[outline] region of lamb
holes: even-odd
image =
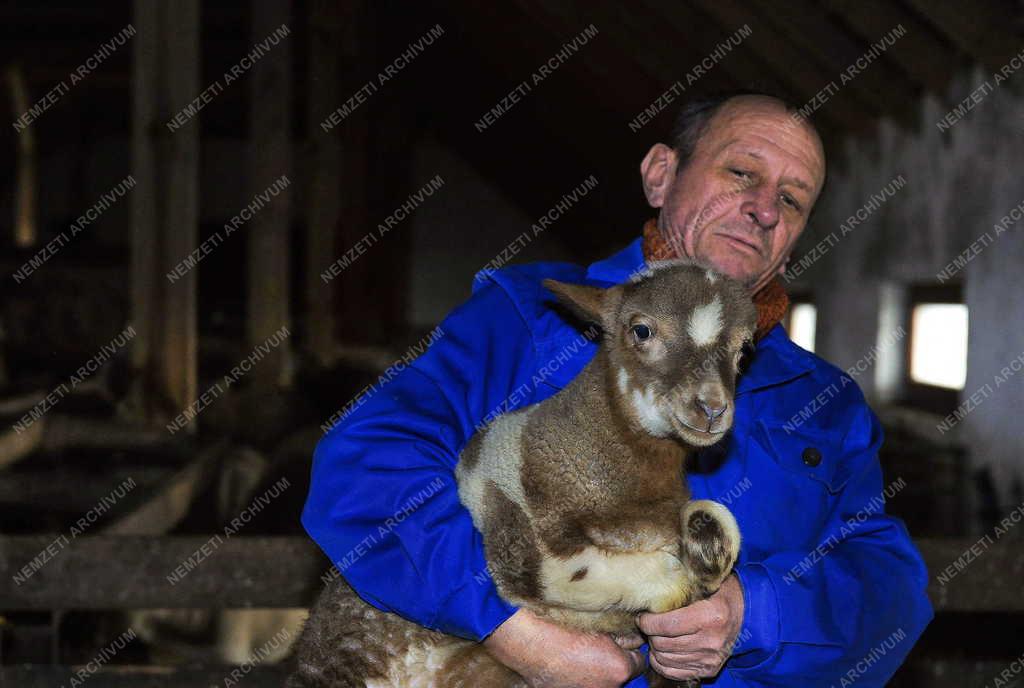
[[[605,289],[545,280],[544,285],[575,315],[602,326],[602,343],[593,359],[563,390],[540,403],[502,415],[473,436],[462,451],[456,470],[460,498],[483,536],[489,569],[501,597],[554,621],[590,632],[633,633],[638,611],[668,612],[714,593],[729,574],[739,552],[740,532],[727,508],[708,500],[690,501],[683,468],[687,454],[718,442],[732,426],[735,381],[756,327],[756,310],[742,285],[703,266],[683,261],[666,261],[633,281]],[[426,629],[365,603],[340,579],[322,593],[297,644],[297,668],[287,684],[292,687],[397,688],[475,686],[525,688],[525,681],[493,660],[483,646]],[[676,685],[651,672],[651,686]]]

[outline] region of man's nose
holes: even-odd
[[[750,194],[741,206],[741,212],[761,228],[767,230],[774,228],[779,220],[779,210],[777,200],[777,194],[772,190],[761,187],[752,189]]]

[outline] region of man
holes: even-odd
[[[473,296],[441,323],[442,337],[428,351],[342,421],[318,446],[303,524],[367,601],[431,628],[484,642],[494,656],[538,686],[613,688],[641,674],[647,649],[651,666],[669,679],[712,678],[715,686],[829,686],[855,677],[859,686],[883,686],[933,616],[925,591],[928,575],[901,522],[884,514],[878,450],[882,439],[880,426],[855,383],[839,369],[792,344],[779,323],[789,301],[778,279],[826,179],[823,149],[815,130],[778,99],[752,93],[695,103],[681,112],[671,146],[655,144],[640,165],[648,203],[661,212],[624,251],[588,267],[543,263],[504,268],[475,283]],[[725,502],[739,522],[744,544],[734,573],[714,596],[673,612],[637,615],[647,640],[584,635],[554,625],[502,602],[487,574],[480,536],[458,499],[453,473],[458,454],[475,430],[497,414],[546,399],[572,379],[593,355],[596,346],[556,312],[540,283],[546,277],[605,286],[623,282],[650,261],[673,257],[700,259],[748,285],[759,312],[756,352],[737,386],[734,431],[713,450],[701,453],[688,476],[693,498]]]

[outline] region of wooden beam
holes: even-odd
[[[724,26],[691,3],[678,3],[671,0],[641,0],[653,17],[654,21],[673,28],[677,36],[674,42],[691,44],[704,55],[711,55],[725,39],[742,26]],[[798,107],[803,106],[807,98],[803,85],[795,80],[789,70],[775,72],[753,53],[749,47],[740,44],[715,69],[721,68],[732,74],[740,86],[748,88],[756,87],[772,89]],[[828,111],[815,112],[814,123],[828,146],[838,144],[843,135],[848,133],[843,123]]]
[[[35,128],[29,126],[24,128],[16,134],[16,153],[14,205],[14,245],[19,248],[33,247],[37,241],[37,216],[36,209],[37,187],[37,159],[35,141]],[[23,66],[19,64],[10,64],[5,70],[10,94],[14,121],[23,116],[33,104]]]
[[[305,346],[322,365],[328,363],[335,347],[335,284],[325,284],[320,276],[326,265],[338,254],[335,239],[340,213],[340,198],[342,194],[341,133],[336,127],[326,132],[319,125],[342,101],[340,61],[343,42],[355,33],[342,31],[343,24],[351,23],[359,2],[352,0],[341,3],[334,0],[311,0],[308,12],[309,72],[307,82],[307,148],[309,164],[309,195],[306,240],[305,310]]]
[[[339,217],[334,229],[333,249],[329,253],[309,257],[316,267],[316,278],[355,245],[371,227],[367,202],[371,153],[369,116],[364,107],[330,130],[340,137],[341,158],[340,162]],[[372,59],[374,39],[365,3],[354,0],[349,12],[343,40],[340,44],[339,91],[333,103],[326,103],[328,113],[342,106],[372,78],[370,70],[371,65],[380,66]],[[373,298],[365,293],[366,285],[360,281],[361,275],[352,270],[360,268],[357,264],[323,287],[330,290],[333,303],[333,341],[344,342],[353,338],[363,343],[373,342],[379,339],[373,332],[363,333],[361,327],[352,327],[352,323],[363,321]]]
[[[222,468],[221,460],[227,449],[227,440],[222,440],[199,451],[195,457],[178,471],[166,477],[155,489],[151,489],[145,499],[128,512],[119,514],[117,518],[96,531],[110,536],[147,535],[164,534],[177,525],[188,513],[195,498],[213,482],[218,470]]]
[[[651,73],[664,83],[671,84],[680,79],[689,89],[725,90],[741,88],[744,84],[727,65],[732,53],[713,67],[701,80],[690,87],[685,78],[709,54],[690,41],[682,41],[672,26],[668,25],[650,11],[639,11],[634,7],[627,7],[621,3],[604,0],[589,6],[593,12],[600,10],[611,36],[623,35],[625,40],[619,43],[620,52],[625,55],[634,54],[638,60],[643,60]]]
[[[909,659],[899,671],[889,685],[935,688],[958,688],[987,685],[1009,666],[1015,657],[1008,656],[1003,659],[941,659],[929,657],[925,660]],[[96,685],[106,688],[165,688],[169,685],[179,688],[207,688],[218,685],[227,685],[233,667],[206,667],[124,666],[108,665],[89,675]],[[0,685],[22,688],[50,688],[63,685],[74,685],[72,679],[79,667],[40,665],[0,666]],[[238,684],[247,688],[281,688],[288,672],[287,665],[247,665],[237,670],[244,673],[244,679]]]
[[[951,0],[904,0],[908,5],[927,18],[955,45],[992,70],[998,70],[1024,49],[1024,38],[1020,34],[1019,13],[1008,13],[1003,9],[1004,3],[987,0],[979,2],[967,3]]]
[[[893,25],[864,44],[853,38],[819,8],[804,0],[780,3],[767,0],[747,0],[751,9],[759,15],[759,22],[775,35],[777,42],[793,45],[804,53],[804,60],[814,60],[830,74],[841,90],[836,97],[843,97],[848,93],[865,106],[893,119],[904,127],[911,128],[917,124],[920,87],[887,64],[886,53],[882,53],[843,86],[839,76],[869,51],[871,44],[881,40],[888,32],[899,27]]]
[[[934,94],[944,94],[949,81],[957,65],[957,49],[934,32],[932,28],[904,9],[901,4],[890,0],[819,0],[825,8],[843,22],[865,42],[871,43],[895,27],[902,25],[907,31],[897,42],[886,51],[887,58]]]
[[[147,462],[146,464],[121,467],[105,467],[101,474],[91,467],[61,466],[57,468],[28,469],[5,473],[0,483],[0,510],[4,510],[8,517],[14,512],[45,514],[54,516],[66,514],[66,522],[71,523],[92,508],[111,493],[112,488],[131,478],[142,490],[158,483],[171,473],[171,468]]]
[[[175,608],[308,607],[322,586],[321,577],[330,570],[329,561],[311,541],[299,536],[221,538],[219,544],[207,537],[84,536],[72,539],[34,573],[18,583],[13,577],[55,540],[53,535],[0,537],[0,610]],[[931,575],[928,593],[938,612],[1024,612],[1024,598],[1019,593],[1019,582],[1024,574],[1024,551],[1012,536],[979,545],[975,538],[930,538],[916,541]],[[167,577],[191,557],[191,571],[172,584]],[[970,557],[969,563],[942,583],[938,575]],[[983,551],[972,556],[966,554],[972,546]]]
[[[319,578],[330,570],[330,563],[313,543],[302,537],[225,537],[222,532],[213,536],[82,536],[52,547],[52,555],[26,578],[21,570],[54,543],[55,535],[0,537],[0,608],[5,610],[190,608],[309,607],[323,584]]]
[[[400,104],[401,94],[417,79],[412,71],[420,68],[419,60],[429,60],[449,37],[443,34],[396,77],[381,84],[379,74],[407,49],[408,43],[429,31],[412,18],[400,34],[379,5],[358,3],[351,7],[342,46],[341,89],[333,107],[340,106],[369,83],[380,87],[360,109],[330,130],[340,135],[342,156],[341,206],[333,252],[320,256],[317,277],[326,267],[356,246],[364,246],[372,235],[381,240],[328,283],[336,301],[335,340],[342,343],[383,344],[405,336],[407,312],[404,307],[412,218],[407,216],[394,230],[381,237],[378,226],[427,179],[413,181],[411,175],[415,153],[414,132],[420,127],[414,114],[419,106],[415,98]]]
[[[171,284],[165,275],[197,246],[198,231],[199,122],[195,117],[172,133],[165,125],[180,108],[190,104],[202,90],[199,80],[199,0],[184,0],[173,5],[136,0],[134,5],[133,80],[132,173],[137,184],[132,193],[132,317],[136,335],[133,341],[132,362],[136,375],[135,401],[143,416],[158,424],[189,406],[197,395],[197,271],[191,270]]]
[[[165,688],[170,685],[176,688],[207,688],[220,685],[241,685],[247,688],[281,688],[287,675],[286,666],[259,666],[245,665],[239,668],[229,667],[206,667],[128,666],[106,665],[93,672],[86,668],[85,678],[77,678],[79,684],[91,679],[94,685],[106,688]],[[12,666],[0,666],[0,685],[22,688],[51,688],[55,686],[76,685],[77,672],[83,667],[46,665],[16,665]],[[228,682],[233,669],[238,672],[238,679]]]
[[[605,64],[649,77],[650,83],[666,89],[685,74],[705,56],[692,49],[688,43],[679,41],[672,30],[647,13],[606,0],[596,0],[592,2],[544,3],[544,10],[560,18],[562,27],[579,26],[592,22],[606,38],[606,59],[587,61],[588,67],[595,70],[601,78],[612,77],[604,69]],[[738,86],[726,70],[711,71],[708,79],[721,88],[729,88]],[[665,46],[672,46],[672,50],[665,50]],[[671,112],[677,108],[667,108]]]
[[[767,69],[777,74],[788,74],[802,96],[798,106],[802,106],[839,76],[812,63],[808,55],[785,42],[740,0],[695,0],[695,5],[723,25],[739,27],[749,23],[753,34],[743,43]],[[828,111],[849,133],[860,133],[869,129],[875,117],[882,113],[878,107],[862,103],[856,99],[840,98],[841,92],[821,107],[821,112]],[[817,112],[810,119],[816,119]]]
[[[587,55],[568,65],[582,80],[582,85],[591,94],[604,94],[611,84],[616,87],[615,98],[606,98],[603,107],[612,112],[618,112],[630,119],[668,86],[655,78],[633,57],[615,52],[613,42],[602,37],[600,32],[609,30],[596,22],[589,9],[574,12],[561,3],[546,3],[539,0],[514,0],[513,4],[519,7],[534,23],[534,30],[546,31],[551,41],[548,45],[553,46],[537,62],[546,60],[567,41],[580,33],[593,23],[599,34],[586,44]],[[525,51],[526,45],[521,43],[521,49]],[[536,68],[533,64],[526,71]]]
[[[284,36],[254,63],[248,82],[249,90],[250,136],[249,198],[254,198],[283,176],[292,179],[292,71],[291,48],[293,36]],[[280,329],[291,325],[289,296],[290,288],[291,193],[289,187],[255,212],[249,223],[247,287],[247,338],[250,349],[254,349]],[[251,5],[251,45],[258,45],[277,31],[291,25],[291,0],[252,0]],[[286,339],[281,345],[273,348],[254,367],[251,374],[254,383],[264,386],[291,382],[285,378],[290,340]]]

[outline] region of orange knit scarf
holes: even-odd
[[[758,311],[758,322],[754,340],[759,340],[769,332],[783,317],[789,305],[789,298],[779,278],[777,276],[753,295],[753,301]],[[644,258],[647,262],[672,259],[678,257],[671,246],[663,238],[658,228],[656,219],[652,218],[645,223],[643,230],[643,241],[642,245]]]

